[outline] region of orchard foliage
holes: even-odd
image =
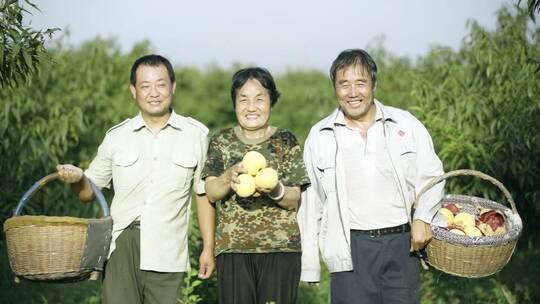
[[[46,40],[51,38],[52,34],[59,29],[49,29],[36,31],[27,26],[23,22],[23,17],[24,13],[31,13],[18,0],[0,0],[0,85],[14,85],[18,83],[26,81],[30,76],[30,74],[38,72],[39,63],[48,58],[44,44]],[[24,0],[25,5],[37,10],[36,6],[28,0]]]
[[[463,168],[480,170],[499,179],[512,192],[526,228],[511,262],[501,273],[485,279],[472,280],[452,277],[432,270],[423,274],[423,302],[428,303],[530,303],[540,301],[540,288],[537,278],[540,267],[538,224],[537,218],[540,214],[540,157],[540,126],[538,119],[540,112],[540,28],[529,19],[527,10],[504,8],[499,11],[497,28],[490,32],[473,21],[469,25],[469,33],[458,51],[441,47],[435,48],[427,55],[414,61],[393,56],[381,44],[369,50],[379,65],[379,79],[376,95],[382,102],[408,109],[424,122],[431,134],[446,171]],[[38,178],[53,171],[56,164],[65,162],[87,167],[108,128],[138,113],[129,91],[129,70],[136,57],[153,52],[148,42],[139,43],[128,53],[122,53],[114,40],[97,39],[71,49],[60,39],[49,49],[51,59],[39,63],[39,73],[32,70],[27,81],[0,89],[0,171],[2,175],[0,186],[0,218],[2,222],[9,216],[23,192]],[[176,66],[177,90],[173,106],[178,113],[194,117],[204,123],[213,131],[236,123],[229,91],[233,73],[240,65],[227,70],[213,65],[200,70],[180,62],[173,62]],[[337,106],[328,74],[317,71],[293,70],[276,76],[276,82],[282,96],[272,111],[271,123],[290,130],[303,142],[311,126]],[[25,283],[15,285],[9,272],[3,238],[0,242],[0,289],[6,302],[29,303],[54,303],[58,302],[99,303],[99,284],[94,282],[72,285],[64,285]],[[87,217],[101,217],[97,204],[80,204],[66,185],[53,182],[32,198],[25,212],[29,214],[68,215]],[[500,202],[504,201],[498,190],[491,185],[473,179],[457,178],[450,181],[446,190],[451,193],[485,196]],[[189,275],[189,288],[184,290],[183,303],[217,303],[215,278],[202,283]],[[328,274],[324,273],[320,288],[300,287],[298,303],[328,303]],[[192,266],[197,267],[201,244],[197,224],[193,219],[189,238]]]

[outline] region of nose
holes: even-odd
[[[152,87],[151,85],[150,96],[153,97],[158,97],[159,95],[159,89],[158,91],[157,86],[153,85]]]
[[[247,109],[249,112],[253,112],[256,111],[255,101],[253,100],[249,101],[248,101],[247,105]]]
[[[349,96],[351,97],[355,97],[358,96],[359,92],[359,88],[355,85],[353,85],[355,84],[351,85],[349,92]]]

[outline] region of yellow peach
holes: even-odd
[[[458,227],[463,229],[467,227],[475,227],[476,222],[474,216],[466,212],[459,212],[454,218],[454,222],[453,224]]]
[[[472,227],[468,226],[469,227],[465,227],[464,231],[467,236],[473,236],[471,237],[479,236],[483,236],[482,232],[476,227]]]
[[[255,182],[257,187],[265,189],[274,189],[276,186],[278,182],[278,175],[277,171],[269,167],[263,169],[258,172],[255,178]]]
[[[244,156],[242,160],[243,167],[244,167],[251,176],[256,176],[256,175],[261,169],[265,168],[267,164],[264,155],[256,151],[248,151]]]
[[[242,174],[238,176],[240,183],[236,185],[236,192],[238,196],[243,197],[248,197],[254,194],[256,189],[255,182],[254,178],[251,175],[247,174]]]
[[[447,218],[448,226],[454,225],[453,224],[454,220],[454,216],[452,212],[449,209],[445,208],[440,208],[439,211],[439,213]]]

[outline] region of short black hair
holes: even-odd
[[[162,56],[153,54],[149,54],[151,55],[146,55],[139,58],[134,62],[131,69],[130,80],[131,85],[135,86],[136,82],[136,74],[137,70],[140,65],[155,66],[162,65],[166,67],[171,83],[175,83],[175,75],[174,70],[169,60]]]
[[[335,88],[336,73],[340,70],[348,67],[357,65],[363,67],[370,76],[372,81],[372,85],[375,86],[377,79],[377,66],[375,62],[371,56],[364,50],[360,49],[348,49],[341,52],[333,62],[330,71],[330,77]]]
[[[234,74],[232,78],[231,97],[233,104],[233,109],[236,105],[235,102],[238,91],[248,80],[253,79],[257,80],[265,88],[266,88],[269,94],[271,102],[271,107],[273,107],[275,103],[277,103],[280,94],[276,87],[275,81],[270,73],[267,69],[259,67],[252,67],[239,70]]]

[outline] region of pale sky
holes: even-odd
[[[496,12],[503,4],[512,5],[516,1],[488,0],[411,0],[407,1],[327,0],[288,0],[258,1],[238,0],[216,1],[205,0],[193,1],[91,0],[33,0],[42,12],[35,11],[26,20],[35,29],[58,27],[69,30],[70,35],[67,41],[74,46],[97,36],[104,38],[116,38],[122,49],[127,52],[135,43],[146,39],[150,41],[154,52],[168,57],[175,66],[189,66],[204,67],[214,63],[227,69],[234,62],[264,66],[275,72],[298,68],[312,68],[327,71],[332,61],[341,50],[349,48],[364,48],[384,37],[383,46],[395,55],[413,58],[426,54],[430,47],[436,45],[449,46],[456,50],[467,33],[467,21],[472,19],[492,30],[496,23]],[[57,32],[56,37],[63,35]]]

